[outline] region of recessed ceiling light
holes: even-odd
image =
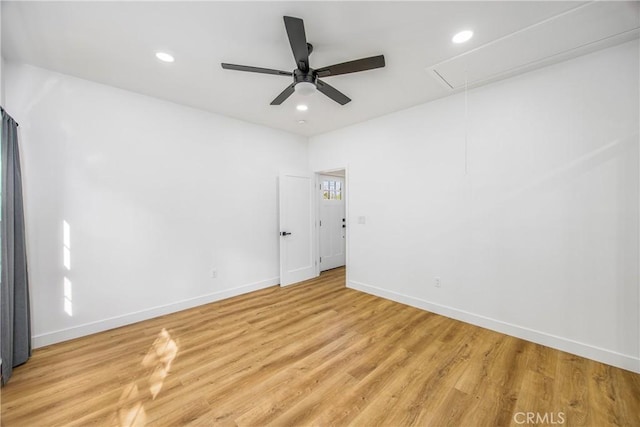
[[[174,60],[175,60],[173,56],[165,52],[156,52],[156,57],[160,60],[164,62],[174,62]]]
[[[304,120],[298,120],[298,124],[306,124],[306,121]]]
[[[452,39],[452,42],[458,44],[463,43],[471,39],[474,33],[470,30],[464,30],[454,35]]]
[[[299,111],[306,111],[308,110],[308,106],[304,104],[301,104],[297,105],[296,109]]]

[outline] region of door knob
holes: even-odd
[[[280,233],[281,236],[285,236],[293,234],[292,233],[284,231]]]

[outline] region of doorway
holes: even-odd
[[[346,235],[347,231],[346,212],[346,188],[345,169],[321,172],[317,174],[318,202],[318,236],[319,272],[341,267],[346,265]]]

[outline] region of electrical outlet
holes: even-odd
[[[440,288],[441,286],[441,281],[440,277],[435,277],[434,282],[435,287]]]
[[[217,274],[218,274],[216,269],[213,269],[211,272],[211,278],[213,278],[213,279],[217,278]]]

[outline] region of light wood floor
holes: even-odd
[[[598,426],[619,425],[640,426],[640,375],[517,339],[349,289],[344,287],[344,269],[335,269],[316,279],[284,289],[275,287],[132,325],[36,350],[28,364],[16,368],[9,384],[2,391],[2,426],[108,425],[207,426],[217,425],[280,426],[324,425],[393,426],[490,426],[527,425],[527,413],[535,413],[541,425]]]

